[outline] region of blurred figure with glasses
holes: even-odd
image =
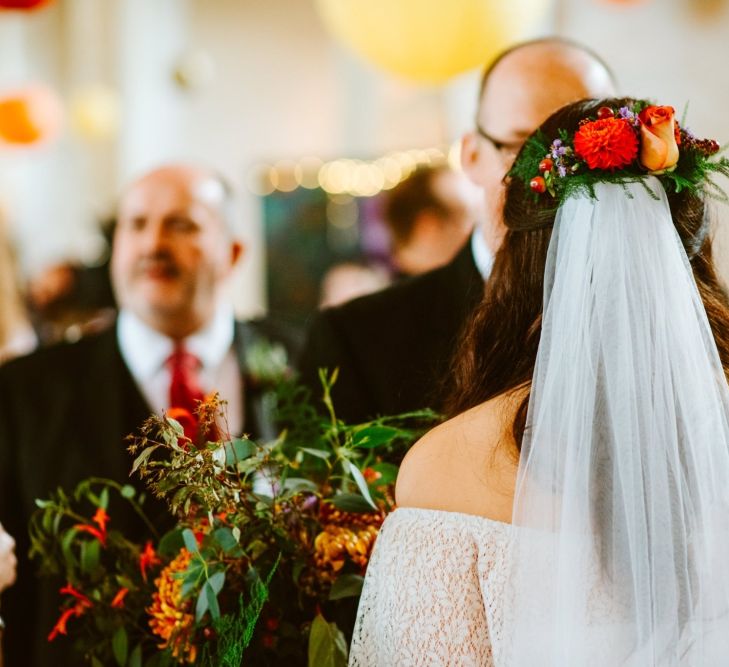
[[[339,417],[349,421],[359,421],[379,415],[392,414],[428,407],[439,410],[447,386],[448,370],[461,330],[483,295],[484,285],[505,232],[499,213],[504,190],[502,182],[523,142],[543,120],[563,105],[585,98],[611,96],[615,90],[614,79],[607,65],[586,47],[554,37],[519,44],[499,56],[483,73],[474,130],[463,136],[461,162],[466,175],[484,192],[485,218],[452,260],[445,266],[400,283],[389,289],[319,313],[311,325],[307,342],[299,364],[302,378],[316,396],[321,395],[317,368],[341,369],[332,395]]]

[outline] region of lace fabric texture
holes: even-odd
[[[349,667],[424,666],[490,667],[501,664],[504,602],[508,576],[508,564],[512,530],[509,525],[477,516],[441,511],[401,507],[389,516],[382,527],[370,562],[358,612],[349,659]]]

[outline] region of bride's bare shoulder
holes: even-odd
[[[513,488],[518,460],[517,448],[511,433],[514,416],[527,392],[527,388],[520,388],[493,398],[447,421],[430,431],[412,447],[403,461],[397,480],[396,497],[399,506],[419,507],[477,514],[504,521],[510,521]]]

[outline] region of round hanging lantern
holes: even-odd
[[[63,113],[61,102],[55,93],[47,86],[39,85],[34,85],[0,95],[0,145],[28,146],[47,142],[56,136],[61,126]]]
[[[28,11],[38,9],[50,3],[53,0],[0,0],[0,10],[11,10]]]
[[[389,71],[417,81],[437,83],[475,67],[483,67],[500,52],[514,42],[526,37],[545,16],[550,6],[549,0],[404,0],[317,0],[318,8],[329,30],[341,41],[367,60]]]
[[[119,102],[118,95],[114,89],[101,83],[85,87],[76,91],[70,99],[69,108],[70,123],[76,133],[87,141],[103,141],[113,138],[117,132],[119,121]]]

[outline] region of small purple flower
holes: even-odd
[[[559,177],[564,178],[567,174],[567,170],[565,166],[561,165],[559,166],[558,167],[558,173]]]
[[[562,144],[562,142],[560,138],[556,139],[552,142],[552,146],[553,148],[557,148],[561,146]]]

